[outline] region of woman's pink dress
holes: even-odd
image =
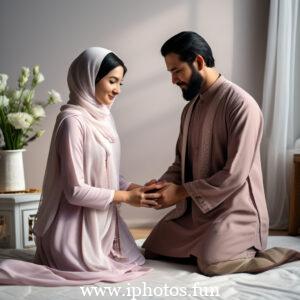
[[[66,285],[78,285],[95,283],[100,281],[115,282],[132,279],[148,272],[151,268],[141,267],[145,260],[136,245],[126,225],[120,216],[116,205],[113,201],[114,190],[108,188],[112,170],[108,168],[108,160],[110,159],[113,163],[115,173],[119,175],[120,147],[119,139],[112,144],[112,151],[108,159],[106,150],[96,141],[92,130],[81,113],[73,110],[72,114],[63,112],[59,114],[54,131],[56,138],[52,138],[52,144],[50,150],[56,155],[55,160],[59,162],[53,186],[56,184],[55,192],[52,196],[56,203],[59,203],[53,221],[44,234],[36,237],[36,243],[37,249],[34,263],[8,259],[0,262],[0,284],[57,286]],[[129,185],[122,177],[118,175],[118,188],[126,190]],[[47,214],[40,216],[47,219]],[[58,202],[55,197],[60,197]],[[111,118],[112,126],[115,126]],[[52,162],[48,160],[48,164]]]

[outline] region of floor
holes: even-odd
[[[152,229],[153,228],[131,228],[130,231],[133,236],[135,240],[138,239],[143,239],[147,238],[147,237],[150,233]]]

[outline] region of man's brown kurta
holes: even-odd
[[[193,254],[205,265],[245,257],[254,257],[255,249],[260,250],[265,249],[267,241],[269,223],[262,178],[260,154],[260,145],[263,128],[263,119],[261,111],[255,100],[245,91],[222,76],[220,76],[214,84],[197,99],[188,103],[182,113],[180,133],[177,143],[175,161],[161,178],[176,184],[183,184],[190,197],[183,201],[179,202],[174,210],[170,212],[159,222],[143,245],[145,249],[161,255],[175,257],[188,257]]]

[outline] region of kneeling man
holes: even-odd
[[[260,146],[263,130],[263,115],[257,103],[245,90],[228,80],[216,70],[211,48],[203,38],[194,32],[181,32],[165,42],[160,52],[164,56],[167,69],[171,74],[173,83],[181,88],[184,99],[188,101],[182,113],[179,137],[177,143],[175,161],[160,179],[166,181],[166,185],[161,191],[161,197],[156,208],[160,209],[176,205],[175,209],[167,214],[155,227],[143,245],[146,258],[164,257],[181,258],[195,258],[200,272],[210,275],[240,272],[260,272],[289,261],[300,259],[300,253],[290,249],[274,248],[264,251],[267,243],[269,221],[264,191],[260,155]]]

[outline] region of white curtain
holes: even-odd
[[[300,83],[295,65],[300,56],[299,46],[299,30],[297,30],[297,20],[299,25],[299,0],[270,0],[270,7],[267,48],[264,81],[262,108],[265,122],[264,135],[262,145],[262,161],[267,202],[270,218],[270,228],[275,229],[282,229],[287,228],[288,222],[288,211],[290,184],[290,177],[291,151],[294,147],[296,129],[294,119],[294,108],[297,107],[295,101],[300,101],[300,95],[296,95],[295,91],[299,91],[298,87]],[[295,117],[300,118],[300,111]]]

